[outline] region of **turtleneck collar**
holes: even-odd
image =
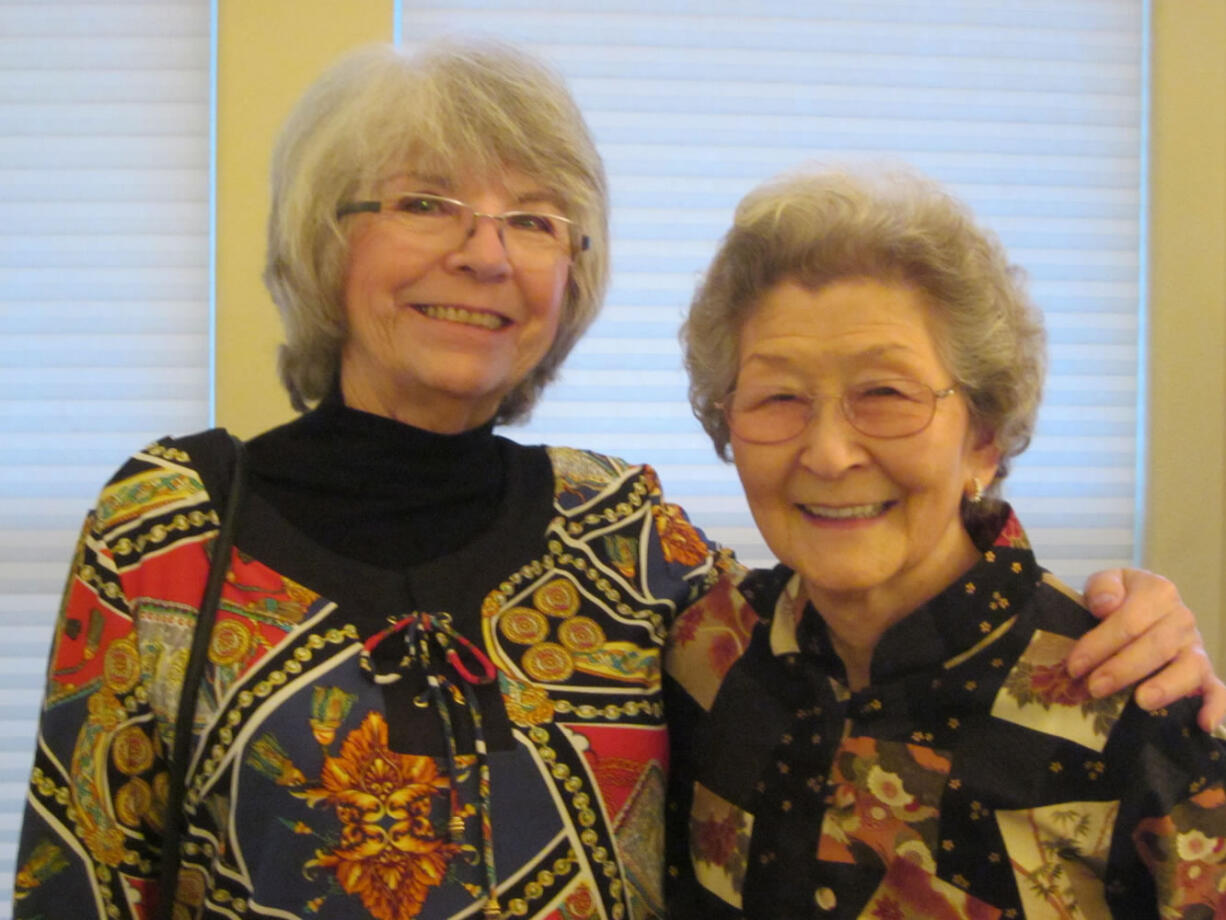
[[[286,518],[318,542],[353,558],[394,569],[444,555],[467,543],[493,521],[503,494],[506,466],[505,442],[493,434],[493,422],[456,435],[432,433],[388,418],[351,409],[336,390],[314,410],[249,442],[249,458],[253,491],[263,496]]]

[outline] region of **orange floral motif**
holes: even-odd
[[[912,917],[976,920],[995,920],[1002,915],[998,909],[957,889],[905,858],[892,861],[880,886],[862,912],[860,916],[882,920],[905,920]]]
[[[880,743],[871,738],[853,737],[845,739],[830,771],[830,797],[818,849],[818,858],[839,862],[861,862],[868,851],[875,852],[886,867],[901,854],[931,870],[936,868],[932,854],[935,844],[937,805],[951,762],[933,750],[910,744]]]
[[[743,645],[736,636],[729,634],[723,634],[712,637],[708,650],[710,662],[716,673],[726,674],[741,656],[744,651]]]
[[[308,866],[332,869],[344,891],[358,895],[369,913],[378,920],[410,920],[417,917],[431,888],[443,882],[449,863],[461,848],[437,834],[431,815],[434,796],[446,795],[449,785],[447,777],[439,774],[433,758],[395,753],[388,748],[387,724],[380,713],[371,712],[358,728],[346,737],[338,756],[328,756],[322,766],[319,787],[299,794],[312,805],[323,803],[333,807],[343,826],[339,843],[330,850],[319,850]]]
[[[1138,824],[1133,836],[1139,854],[1153,874],[1158,888],[1159,904],[1170,916],[1226,916],[1226,824],[1221,815],[1226,796],[1221,785],[1214,785],[1176,806],[1168,816],[1145,819]]]
[[[1066,738],[1101,752],[1113,727],[1127,703],[1130,692],[1128,688],[1101,699],[1092,698],[1083,682],[1072,679],[1067,673],[1065,659],[1074,641],[1071,637],[1036,629],[1025,651],[1010,671],[991,709],[992,716],[1042,732]]]
[[[690,522],[684,516],[680,508],[674,505],[661,505],[652,509],[664,556],[667,562],[679,562],[686,565],[699,565],[708,555],[708,548]]]
[[[670,635],[671,642],[680,647],[697,640],[705,641],[710,665],[716,669],[715,673],[722,676],[747,648],[760,617],[729,582],[720,582],[704,596],[700,604],[691,607],[676,620]]]
[[[720,819],[714,819],[695,821],[691,823],[692,850],[696,858],[721,866],[729,865],[734,855],[746,849],[748,842],[745,838],[741,825],[734,815],[730,814]]]
[[[1064,663],[1060,662],[1054,665],[1036,665],[1030,673],[1030,689],[1035,701],[1047,708],[1055,704],[1070,706],[1080,705],[1091,698],[1085,681],[1072,678],[1069,674]]]
[[[661,487],[658,475],[653,467],[645,465],[642,469],[642,478],[647,489],[648,494],[653,496],[661,494]]]

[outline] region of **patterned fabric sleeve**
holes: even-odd
[[[650,465],[637,466],[615,457],[568,448],[550,447],[550,454],[557,478],[555,500],[562,511],[572,513],[617,483],[630,484],[634,499],[650,503],[656,540],[647,542],[653,546],[658,545],[661,558],[652,560],[646,568],[650,577],[659,584],[662,597],[675,594],[670,586],[679,580],[688,585],[688,593],[673,616],[704,595],[725,572],[740,574],[744,570],[731,551],[710,540],[691,521],[683,508],[665,500],[658,474]],[[634,567],[640,547],[640,541],[619,537],[604,542],[612,564]]]
[[[216,528],[216,517],[186,455],[164,442],[153,445],[130,460],[105,487],[94,510],[87,517],[76,548],[54,631],[34,760],[17,859],[14,900],[15,920],[72,916],[142,920],[152,915],[168,779],[165,754],[170,742],[167,714],[174,711],[201,585],[209,565],[202,546]],[[146,556],[156,556],[146,572],[141,569]],[[160,595],[157,605],[143,599]]]
[[[1153,876],[1157,916],[1170,917],[1226,916],[1226,782],[1223,778],[1226,749],[1220,740],[1201,735],[1192,722],[1194,705],[1186,700],[1177,704],[1188,716],[1184,719],[1162,719],[1148,714],[1139,717],[1155,723],[1156,736],[1140,753],[1134,797],[1142,800],[1136,807],[1148,811],[1155,798],[1163,803],[1175,799],[1174,804],[1161,806],[1158,816],[1144,817],[1131,826],[1130,841],[1120,843],[1125,850],[1132,850]]]
[[[654,501],[653,516],[665,563],[669,565],[688,569],[686,576],[691,586],[687,604],[692,604],[709,591],[723,573],[740,574],[744,569],[729,550],[710,540],[691,522],[683,507],[664,500],[658,474],[648,465],[643,467],[643,477],[651,489]]]

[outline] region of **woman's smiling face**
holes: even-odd
[[[349,327],[341,358],[342,391],[349,406],[440,432],[459,432],[492,419],[504,396],[536,367],[554,342],[565,297],[570,261],[564,255],[546,264],[517,265],[508,257],[496,220],[478,218],[472,234],[459,245],[445,251],[407,228],[393,213],[350,215],[348,259],[343,298]],[[498,178],[443,179],[409,173],[385,184],[380,195],[427,193],[460,199],[486,215],[521,210],[562,213],[552,194],[527,177],[512,171]]]
[[[897,438],[872,437],[855,430],[843,414],[837,397],[848,388],[872,379],[909,378],[940,392],[954,383],[937,352],[934,315],[917,288],[908,284],[856,278],[835,281],[814,291],[785,280],[767,290],[745,322],[740,335],[737,387],[778,387],[783,391],[833,396],[814,401],[814,414],[805,431],[779,444],[749,443],[732,434],[733,456],[755,520],[769,547],[781,561],[801,574],[810,598],[821,608],[823,600],[863,598],[890,609],[909,610],[941,590],[974,561],[976,553],[960,517],[960,501],[974,477],[986,486],[994,475],[998,454],[990,439],[972,427],[966,403],[958,391],[938,400],[931,423],[920,432]]]

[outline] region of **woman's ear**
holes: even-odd
[[[995,431],[973,428],[969,435],[970,439],[968,458],[968,467],[985,491],[995,479],[1001,458],[1001,451],[996,441]]]

